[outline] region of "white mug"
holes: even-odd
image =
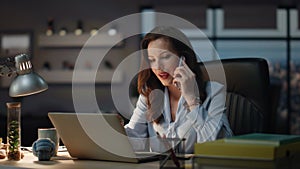
[[[39,140],[41,138],[48,138],[54,142],[55,144],[55,153],[54,153],[56,156],[59,146],[59,136],[57,132],[56,128],[39,128],[38,131],[38,136]]]

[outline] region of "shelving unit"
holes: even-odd
[[[38,47],[42,50],[58,52],[64,53],[64,51],[75,48],[79,50],[82,48],[86,47],[91,50],[105,48],[119,47],[124,44],[123,38],[122,34],[118,33],[114,35],[110,35],[106,33],[99,33],[95,35],[91,36],[88,32],[81,35],[76,35],[71,33],[64,36],[57,35],[47,36],[43,34],[38,36]],[[83,84],[94,83],[98,84],[115,83],[119,83],[123,81],[121,72],[116,72],[113,70],[99,70],[96,77],[91,77],[96,73],[92,70],[84,70],[76,71],[76,74],[79,74],[80,79],[73,80],[73,70],[54,70],[56,69],[48,71],[44,70],[37,70],[37,73],[43,77],[49,84],[68,84],[77,83]],[[11,80],[4,79],[1,83],[2,86],[8,86]]]
[[[74,71],[72,70],[55,70],[49,71],[43,70],[41,71],[37,71],[36,73],[40,75],[49,84],[69,84],[73,83],[78,84],[89,84],[94,83],[93,80],[95,81],[95,84],[112,84],[121,83],[123,80],[123,76],[122,72],[118,71],[108,70],[102,70],[98,71],[96,77],[93,77],[94,72],[90,70],[86,70],[76,71],[76,74],[81,78],[74,80],[73,79],[73,75]],[[1,77],[1,81],[0,85],[3,87],[9,87],[9,86],[14,78],[12,76],[11,78],[7,77]]]
[[[48,36],[44,35],[40,35],[38,40],[39,46],[39,47],[52,48],[64,48],[85,47],[104,47],[121,46],[123,43],[122,35],[120,34],[113,35],[109,35],[106,33],[102,33],[91,36],[91,35],[87,33],[80,35],[68,34],[64,36],[56,35]]]
[[[95,83],[121,83],[122,81],[122,72],[115,71],[111,70],[102,70],[98,72],[97,73],[96,77],[93,77],[94,72],[87,70],[76,71],[77,76],[81,78],[78,79],[78,78],[74,80],[73,77],[73,73],[75,73],[71,70],[55,70],[51,71],[38,71],[37,73],[45,79],[48,83],[63,84],[69,83],[84,84],[93,83],[93,80],[95,80]]]
[[[277,9],[276,14],[276,28],[270,29],[262,29],[258,28],[254,29],[226,29],[224,25],[225,25],[224,16],[224,10],[222,9],[216,9],[216,36],[220,38],[231,38],[235,37],[250,38],[254,37],[267,38],[283,38],[286,36],[287,28],[287,24],[286,20],[287,16],[287,11],[283,9]]]
[[[299,18],[298,20],[298,10],[294,9],[293,9],[291,10],[290,11],[290,31],[291,37],[294,37],[299,38],[300,36],[300,29],[298,27],[299,23],[298,22]]]

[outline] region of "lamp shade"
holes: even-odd
[[[13,81],[10,86],[9,93],[10,96],[13,97],[18,97],[25,96],[38,93],[48,89],[48,86],[44,79],[37,74],[33,72],[29,72],[31,73],[20,75],[18,75]]]
[[[16,78],[12,81],[11,86],[10,84],[9,95],[12,97],[18,97],[30,95],[38,93],[48,89],[48,86],[44,79],[37,74],[33,72],[31,63],[29,57],[25,54],[20,54],[15,57],[15,66],[17,70],[17,74]]]

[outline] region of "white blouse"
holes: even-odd
[[[176,114],[176,118],[174,122],[171,121],[171,116],[168,89],[165,87],[163,117],[159,124],[147,121],[146,116],[147,108],[146,97],[142,95],[139,96],[136,107],[133,112],[133,114],[129,122],[125,127],[129,139],[135,151],[151,151],[160,152],[164,151],[156,134],[164,135],[168,138],[185,138],[185,153],[193,153],[194,149],[194,143],[198,143],[215,140],[221,132],[224,137],[232,136],[232,132],[225,112],[226,91],[223,85],[217,82],[211,82],[213,81],[207,83],[206,91],[207,93],[207,97],[203,103],[204,104],[198,106],[191,111],[184,105],[185,100],[181,95]]]

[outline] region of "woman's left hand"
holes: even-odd
[[[173,83],[176,86],[175,84],[178,84],[179,89],[181,90],[181,94],[185,99],[186,100],[188,105],[190,105],[194,103],[195,99],[199,97],[199,93],[198,86],[196,80],[196,76],[191,70],[185,62],[186,61],[183,61],[183,65],[176,68],[174,72]]]

